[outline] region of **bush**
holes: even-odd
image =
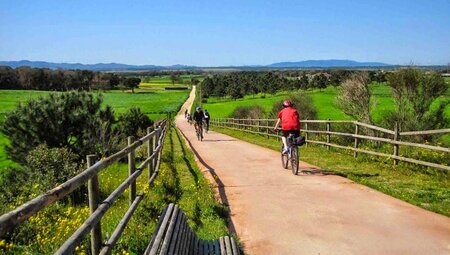
[[[297,109],[299,113],[301,119],[311,119],[309,120],[317,119],[317,111],[314,104],[312,99],[309,95],[300,93],[289,96],[287,99],[291,100],[293,104],[293,107]],[[278,118],[278,114],[283,108],[282,104],[284,100],[281,100],[273,104],[272,110],[269,115],[270,118]]]
[[[129,136],[138,137],[140,131],[144,131],[154,123],[148,116],[141,112],[140,108],[134,107],[128,111],[124,113],[119,116],[119,130],[123,136]]]
[[[256,105],[252,106],[239,106],[234,109],[230,116],[231,118],[244,119],[259,119],[263,117],[264,116],[264,112],[263,108],[259,105]]]
[[[26,158],[26,165],[28,172],[33,179],[33,182],[41,184],[40,186],[43,191],[49,190],[59,184],[63,183],[78,172],[77,156],[67,148],[49,148],[44,144],[37,147],[30,152]]]
[[[26,162],[23,167],[15,169],[12,168],[4,169],[0,178],[1,182],[0,195],[0,201],[2,205],[8,204],[19,205],[36,196],[47,191],[64,182],[73,176],[78,173],[79,166],[77,163],[78,156],[70,151],[68,148],[49,148],[44,144],[38,146],[30,152],[26,158]],[[79,189],[71,194],[72,202],[76,203],[84,201],[85,196],[84,192]]]
[[[385,123],[388,124],[396,121],[400,123],[404,131],[409,130],[419,130],[439,128],[446,125],[443,119],[443,113],[450,100],[443,101],[436,109],[431,109],[432,103],[440,96],[444,95],[449,87],[441,75],[435,72],[429,73],[413,68],[407,68],[388,74],[387,79],[392,91],[396,107],[395,112],[389,113],[386,117]]]
[[[41,144],[45,144],[50,148],[60,148],[65,147],[77,155],[79,159],[83,159],[87,155],[97,152],[98,145],[101,141],[98,135],[100,127],[104,126],[105,123],[111,127],[114,122],[114,114],[110,108],[102,109],[102,97],[84,92],[68,92],[66,93],[54,94],[36,99],[31,99],[24,103],[18,105],[16,109],[6,114],[6,118],[0,129],[7,136],[11,143],[6,149],[7,154],[16,162],[25,163],[25,159],[31,149]],[[111,137],[106,137],[105,141]],[[109,132],[108,136],[113,134]]]

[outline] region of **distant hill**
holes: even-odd
[[[275,63],[268,65],[269,67],[282,68],[290,68],[294,67],[303,68],[309,68],[316,67],[320,68],[341,67],[385,67],[393,65],[383,63],[375,62],[359,62],[351,60],[337,60],[333,59],[331,60],[310,60],[295,62],[283,62]]]
[[[0,66],[8,66],[15,68],[22,66],[27,66],[39,68],[62,69],[75,69],[99,71],[116,71],[139,70],[173,70],[188,69],[217,68],[215,67],[202,67],[182,65],[161,66],[157,65],[132,65],[117,63],[104,63],[92,64],[70,63],[56,63],[41,61],[36,61],[22,60],[20,61],[0,61]],[[259,65],[237,66],[221,67],[219,68],[245,69],[249,68],[253,69],[290,68],[325,68],[346,67],[350,68],[367,67],[388,67],[393,65],[376,62],[359,62],[351,60],[305,60],[307,61],[289,62],[281,62],[268,65]]]
[[[22,66],[27,66],[37,68],[63,69],[78,69],[82,70],[105,71],[109,71],[132,70],[164,70],[183,69],[196,68],[192,66],[178,65],[167,66],[147,65],[131,65],[116,63],[104,63],[92,64],[70,63],[57,63],[38,61],[20,60],[22,61],[0,61],[0,66],[9,66],[15,68]]]

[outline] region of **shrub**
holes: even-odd
[[[309,95],[300,93],[296,94],[294,94],[289,96],[287,99],[291,100],[293,104],[294,108],[296,108],[298,111],[301,119],[317,119],[317,111],[314,104],[312,99]],[[278,118],[278,114],[281,109],[283,108],[282,104],[284,100],[281,100],[275,103],[274,103],[271,111],[269,115],[270,118]]]
[[[64,147],[62,148],[49,148],[44,144],[37,147],[30,152],[26,158],[26,163],[27,171],[34,183],[39,183],[41,190],[45,191],[54,187],[55,186],[64,182],[77,173],[78,166],[76,162],[78,157],[68,149]]]
[[[400,123],[404,130],[415,130],[432,129],[437,128],[443,124],[442,117],[435,118],[437,113],[443,115],[443,110],[450,102],[449,100],[442,102],[438,109],[433,109],[437,112],[433,113],[429,106],[440,96],[445,94],[449,87],[443,78],[436,72],[430,73],[426,73],[420,70],[412,68],[407,68],[388,74],[387,79],[392,91],[396,107],[395,112],[388,114],[385,122],[396,121]]]
[[[147,127],[152,126],[153,122],[150,118],[143,113],[141,112],[140,108],[134,107],[128,111],[124,113],[119,116],[119,129],[122,135],[127,136],[131,136],[138,137],[139,131],[145,131]]]
[[[114,120],[114,114],[110,108],[101,109],[102,97],[84,92],[68,92],[66,93],[54,94],[36,99],[31,99],[24,103],[18,105],[16,109],[6,114],[6,118],[0,130],[8,137],[11,143],[6,149],[7,155],[17,162],[25,163],[25,159],[31,149],[41,144],[45,144],[50,148],[60,148],[65,147],[77,155],[81,159],[90,154],[95,153],[99,143],[98,130],[105,123],[113,124]]]
[[[350,78],[344,81],[341,86],[339,90],[339,94],[336,99],[338,104],[345,114],[353,117],[359,121],[370,124],[372,124],[371,111],[370,112],[371,100],[371,93],[368,85],[370,80],[366,74],[361,73],[359,74],[355,74]]]
[[[240,119],[259,119],[263,117],[264,116],[264,112],[263,108],[259,105],[255,105],[251,106],[237,106],[231,114],[230,117]]]

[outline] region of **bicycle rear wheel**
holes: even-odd
[[[288,167],[288,156],[287,154],[283,154],[283,144],[281,147],[281,157],[282,167],[285,169],[289,168]]]
[[[200,142],[200,131],[199,133],[200,129],[201,128],[197,127],[196,132],[197,137]]]
[[[298,148],[297,146],[293,146],[291,149],[291,165],[292,173],[295,175],[297,175],[299,170],[299,161]]]

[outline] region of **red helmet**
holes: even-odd
[[[286,100],[283,102],[283,106],[285,107],[289,107],[292,106],[292,102],[290,100]]]

